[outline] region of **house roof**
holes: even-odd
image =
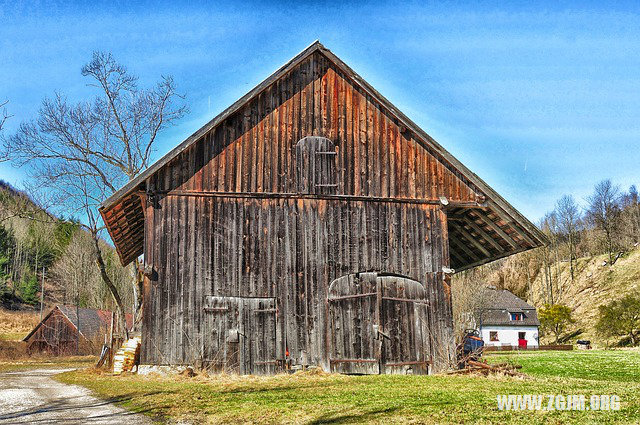
[[[492,325],[523,326],[540,326],[537,314],[536,308],[513,294],[507,290],[488,288],[483,288],[479,293],[479,312],[481,326]],[[510,317],[510,313],[523,313],[524,317],[522,321],[512,321]]]
[[[546,244],[546,237],[528,220],[487,184],[448,152],[430,136],[406,116],[341,60],[317,40],[316,41],[301,52],[233,104],[116,192],[101,204],[100,211],[123,264],[128,264],[143,253],[144,229],[144,213],[139,194],[144,190],[144,182],[190,146],[290,71],[306,58],[317,52],[323,55],[346,75],[354,86],[358,87],[378,102],[404,126],[414,133],[418,142],[436,154],[442,162],[458,170],[462,177],[483,197],[482,208],[449,208],[448,215],[450,220],[449,233],[451,264],[456,270],[462,270]]]
[[[81,308],[77,309],[78,313],[76,315],[76,306],[58,305],[53,308],[23,340],[26,341],[39,329],[56,310],[60,311],[69,321],[76,330],[79,322],[80,334],[87,339],[92,339],[101,333],[105,328],[110,326],[111,322],[112,312],[107,310]],[[131,328],[133,321],[133,316],[127,313],[126,318],[127,327]]]

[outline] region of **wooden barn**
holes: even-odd
[[[118,322],[114,317],[111,311],[83,308],[72,306],[59,305],[52,308],[36,326],[23,340],[27,345],[26,349],[28,354],[43,353],[54,355],[87,354],[99,354],[106,335],[117,331]],[[130,328],[132,322],[132,316],[127,314],[126,320]]]
[[[143,364],[169,365],[200,364],[236,373],[275,373],[286,367],[317,365],[328,371],[351,373],[429,373],[447,368],[454,354],[449,274],[544,244],[544,237],[529,221],[319,42],[315,42],[103,203],[100,210],[123,264],[144,255],[145,278],[141,360]]]

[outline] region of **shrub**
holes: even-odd
[[[618,300],[615,300],[608,304],[599,307],[599,318],[595,328],[600,335],[607,337],[627,337],[634,346],[638,344],[638,337],[640,325],[640,297],[628,295]]]

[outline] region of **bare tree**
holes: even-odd
[[[6,108],[7,103],[8,105],[8,101],[3,101],[5,102],[0,103],[0,109],[3,109],[0,113],[0,132],[6,122],[6,120],[10,117],[8,114]]]
[[[580,223],[581,220],[578,206],[575,202],[574,198],[570,195],[565,195],[559,199],[556,205],[556,211],[558,222],[558,229],[566,238],[568,244],[570,271],[571,280],[574,281],[575,270],[574,263],[577,257],[576,252],[576,247]]]
[[[64,304],[73,299],[73,295],[79,290],[78,297],[81,307],[86,307],[110,310],[114,310],[113,298],[104,283],[95,262],[93,239],[87,232],[77,231],[73,236],[71,241],[64,249],[63,253],[50,270],[50,275],[55,279],[65,283],[57,295],[56,302]],[[104,241],[101,246],[107,267],[108,274],[119,292],[125,305],[129,305],[133,303],[131,287],[132,273],[131,269],[119,267],[113,251],[106,250]]]
[[[624,222],[622,226],[626,237],[629,239],[632,245],[639,242],[640,238],[640,198],[636,186],[632,185],[629,190],[622,198],[623,218]]]
[[[107,270],[100,242],[104,224],[95,209],[118,188],[148,167],[159,132],[187,113],[186,106],[178,104],[180,99],[172,77],[163,77],[152,89],[140,88],[136,77],[114,59],[110,53],[94,52],[92,60],[82,68],[82,75],[89,78],[89,86],[96,88],[98,93],[93,99],[73,104],[57,92],[53,98],[45,98],[36,119],[21,124],[17,132],[4,140],[0,156],[5,155],[17,166],[27,165],[33,181],[32,191],[51,195],[62,211],[86,217],[86,221],[83,225],[93,237],[93,252],[102,280],[109,289],[120,312],[120,318],[126,317],[123,301]],[[135,285],[141,285],[139,278]]]
[[[587,213],[587,217],[592,223],[596,229],[600,230],[604,238],[604,242],[609,256],[609,263],[613,263],[613,254],[616,248],[616,238],[621,214],[620,201],[620,190],[618,186],[612,184],[611,180],[607,179],[596,184],[593,194],[587,199],[589,203]]]
[[[550,304],[554,304],[555,300],[559,295],[561,290],[559,266],[558,267],[559,259],[558,221],[556,211],[552,211],[551,213],[547,213],[540,222],[539,227],[549,240],[549,244],[538,249],[540,257],[540,261],[543,267],[545,287],[546,294],[543,298]]]

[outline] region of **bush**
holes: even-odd
[[[638,337],[640,326],[640,297],[628,295],[618,300],[615,300],[608,304],[599,307],[599,318],[595,328],[600,335],[607,337],[624,337],[629,340],[633,346],[638,344]]]
[[[543,308],[539,309],[539,319],[543,330],[553,333],[555,337],[555,342],[557,345],[561,333],[563,333],[567,326],[575,322],[575,321],[572,317],[572,311],[568,306],[557,304],[551,305],[547,304]]]

